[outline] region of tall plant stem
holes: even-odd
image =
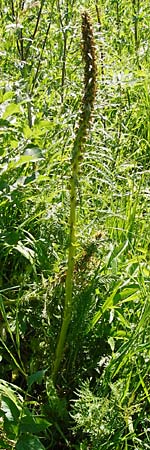
[[[44,6],[45,0],[41,0],[41,2],[39,10],[36,21],[34,30],[32,35],[29,40],[29,42],[25,50],[25,59],[27,59],[31,45],[32,45],[36,35],[38,28],[40,20],[42,16],[42,11]]]
[[[15,13],[14,2],[15,1],[11,0],[11,5],[12,15],[13,21],[15,18]]]
[[[51,10],[51,14],[47,28],[45,36],[43,42],[40,54],[39,59],[35,73],[34,79],[33,80],[31,89],[30,93],[31,97],[33,94],[35,85],[38,78],[39,71],[42,60],[44,50],[47,42],[48,36],[50,30],[52,18],[54,4],[55,2],[55,0],[53,0]]]
[[[60,23],[62,31],[63,39],[63,50],[62,61],[62,65],[61,84],[61,101],[63,104],[64,98],[64,88],[65,84],[66,68],[67,49],[67,40],[68,34],[67,30],[69,22],[69,15],[68,4],[68,0],[66,1],[65,20],[66,21],[63,21],[61,13],[61,9],[60,2],[61,1],[57,0],[57,5]]]
[[[72,293],[73,287],[74,257],[75,257],[76,239],[75,233],[76,229],[76,192],[77,180],[79,173],[80,159],[82,158],[82,154],[87,132],[90,124],[91,115],[95,98],[96,71],[95,54],[95,48],[93,38],[93,32],[89,16],[86,12],[82,14],[82,30],[83,56],[85,61],[84,80],[84,95],[83,95],[81,112],[72,151],[72,173],[70,183],[70,236],[68,260],[68,266],[66,280],[64,314],[61,329],[58,341],[52,373],[52,378],[54,382],[56,380],[60,365],[63,357],[66,338],[72,315],[73,303],[73,297]]]
[[[101,75],[101,79],[104,86],[105,70],[105,62],[104,47],[102,41],[100,43],[100,59]],[[98,4],[98,0],[95,0],[95,6],[97,18],[98,25],[99,29],[99,33],[102,34],[102,8],[100,8]],[[106,129],[106,127],[105,112],[102,118],[102,121],[104,129]]]
[[[120,16],[120,5],[118,0],[117,0],[116,5],[116,14],[117,24],[118,40],[118,54],[120,62],[121,62],[121,49],[120,34],[121,29]]]
[[[64,44],[63,53],[63,59],[62,70],[61,87],[61,100],[63,104],[64,96],[64,87],[66,71],[66,62],[67,46],[67,33],[65,30],[64,35],[64,41],[63,46]]]
[[[139,57],[138,53],[139,49],[139,18],[140,4],[140,0],[132,0],[133,14],[134,29],[134,33],[135,49],[136,57],[138,68],[141,68],[139,61]]]
[[[97,20],[99,27],[99,33],[102,33],[102,26],[101,13],[100,9],[98,5],[98,0],[95,0],[95,7],[97,16]],[[101,63],[101,71],[102,81],[104,81],[104,51],[102,42],[100,43],[100,47]]]
[[[72,298],[73,276],[74,267],[75,245],[75,235],[76,213],[76,191],[75,180],[72,176],[71,187],[71,192],[72,198],[70,206],[70,242],[68,260],[68,267],[66,279],[65,300],[64,315],[61,329],[57,347],[56,352],[53,370],[52,377],[55,382],[55,380],[57,375],[61,360],[63,356],[66,337],[72,314]]]

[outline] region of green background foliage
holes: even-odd
[[[1,405],[1,439],[0,448],[30,450],[69,448],[80,450],[90,449],[141,450],[150,448],[149,430],[150,426],[149,403],[150,329],[149,312],[150,254],[149,188],[150,92],[149,68],[150,62],[150,8],[148,0],[82,1],[75,0],[35,1],[1,1],[0,53],[1,57],[0,79],[0,337],[1,381],[0,385]],[[56,347],[63,317],[69,238],[69,224],[71,157],[76,127],[80,113],[83,90],[83,73],[81,31],[81,12],[87,8],[93,24],[97,58],[97,97],[91,125],[77,182],[77,234],[73,289],[72,319],[68,331],[63,358],[55,385],[51,379]]]

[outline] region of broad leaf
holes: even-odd
[[[33,435],[26,435],[28,434],[20,436],[20,437],[15,447],[16,450],[45,450],[45,448],[37,437]]]
[[[6,118],[14,114],[19,113],[20,113],[20,106],[18,104],[12,103],[8,105],[5,110],[2,117],[4,119],[8,119]]]
[[[47,370],[40,370],[42,371],[38,371],[29,376],[27,381],[28,383],[28,387],[30,388],[35,382],[41,384],[42,381],[45,375],[46,371]]]

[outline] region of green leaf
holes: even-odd
[[[30,176],[25,177],[24,181],[23,185],[24,183],[24,186],[30,183],[31,183],[36,180],[36,175],[34,171]]]
[[[29,408],[25,408],[24,410],[24,414],[22,417],[20,424],[20,431],[23,433],[28,433],[26,432],[38,434],[45,430],[46,429],[51,425],[51,423],[45,419],[41,417],[35,416],[32,415],[28,409]]]
[[[137,284],[132,284],[134,285],[129,285],[126,287],[120,288],[119,290],[114,297],[114,304],[119,302],[120,300],[121,302],[128,301],[132,301],[137,298],[137,294],[139,290],[139,285]]]
[[[8,105],[7,105],[2,117],[4,119],[8,119],[6,118],[14,114],[19,113],[20,113],[20,106],[18,104],[12,103]]]
[[[108,339],[108,344],[109,344],[112,351],[113,352],[114,352],[115,346],[115,342],[112,336],[111,335]]]
[[[4,152],[5,154],[5,149],[1,147],[0,150],[0,156],[3,156]]]
[[[17,408],[15,403],[8,397],[4,396],[2,396],[1,405],[1,410],[5,413],[3,414],[7,417],[8,421],[17,421],[20,413],[20,408]]]
[[[14,248],[20,253],[27,259],[29,260],[32,265],[34,264],[35,252],[31,249],[23,245],[24,244],[20,241],[18,241],[18,243]]]
[[[19,387],[13,384],[7,382],[7,381],[0,379],[0,394],[5,396],[6,397],[10,398],[13,403],[15,404],[18,409],[21,408],[22,402],[23,402],[22,391]],[[17,396],[16,394],[17,391]]]
[[[27,148],[22,156],[18,157],[14,160],[11,161],[6,168],[6,170],[15,169],[18,167],[23,166],[21,165],[26,164],[31,162],[35,162],[39,160],[44,159],[42,155],[41,150],[37,147]]]
[[[95,324],[99,321],[103,313],[107,310],[113,308],[113,301],[114,297],[116,294],[119,288],[120,284],[121,283],[117,283],[117,284],[111,295],[107,298],[101,308],[94,316],[92,320],[91,327],[93,328]]]
[[[37,123],[39,124],[35,124],[33,128],[32,129],[32,135],[36,137],[39,136],[41,136],[46,133],[46,131],[51,129],[52,125],[52,123],[50,121],[46,120],[42,120]]]
[[[9,121],[7,120],[3,120],[5,119],[0,118],[0,128],[10,127],[11,125]]]
[[[5,94],[3,96],[3,102],[5,102],[5,101],[14,97],[14,92],[12,91],[7,91],[9,92],[5,92]]]
[[[21,407],[16,406],[16,400],[15,402],[10,398],[8,396],[2,395],[1,398],[1,411],[3,415],[4,418],[3,423],[4,430],[7,435],[8,438],[13,439],[16,437],[18,428],[18,422],[20,414],[21,408]]]
[[[17,244],[17,243],[19,239],[19,235],[18,231],[12,231],[8,233],[7,234],[5,240],[8,245],[13,245]]]
[[[27,125],[23,128],[23,132],[26,139],[30,139],[32,136],[32,129]]]
[[[13,361],[15,365],[21,373],[25,376],[26,376],[26,374],[22,368],[17,361],[15,357],[9,349],[5,343],[0,336],[0,341],[5,349],[8,353]]]
[[[45,450],[45,448],[37,437],[33,435],[22,435],[19,439],[17,443],[16,444],[15,449],[18,450]]]
[[[117,310],[117,314],[120,321],[122,325],[129,329],[130,330],[131,329],[131,325],[130,324],[128,320],[127,322],[127,319],[120,313],[121,312]]]
[[[32,384],[36,382],[37,383],[41,384],[42,381],[45,375],[46,371],[47,370],[40,370],[42,371],[38,371],[33,374],[29,376],[27,381],[29,389],[32,385]]]
[[[137,284],[130,285],[126,286],[120,286],[119,282],[114,289],[111,295],[107,298],[99,311],[93,317],[91,326],[93,327],[100,319],[104,312],[110,309],[116,307],[119,303],[119,305],[125,302],[132,301],[136,299],[138,294],[139,289],[139,285]]]
[[[36,148],[35,149],[31,148],[33,149],[28,149],[28,151],[24,153],[21,157],[17,158],[16,159],[16,160],[11,161],[6,168],[6,172],[7,170],[16,169],[18,167],[23,166],[21,165],[26,164],[31,162],[35,162],[39,160],[44,159],[42,156],[40,149]]]
[[[7,314],[5,310],[5,307],[2,295],[0,295],[0,311],[2,316],[4,320],[5,325],[8,333],[9,333],[11,338],[14,345],[15,347],[15,343],[12,331],[11,330],[11,326],[10,328],[9,322],[7,316]]]

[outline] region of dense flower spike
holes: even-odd
[[[96,76],[97,72],[95,52],[95,48],[93,36],[93,32],[90,17],[88,13],[84,12],[82,15],[82,44],[83,58],[85,63],[84,72],[84,92],[83,96],[81,109],[81,113],[77,130],[73,148],[73,157],[72,159],[74,164],[78,163],[83,144],[85,140],[87,132],[89,128],[96,92]]]
[[[95,47],[93,37],[93,32],[89,16],[87,12],[82,14],[82,29],[83,51],[83,57],[85,61],[84,78],[84,88],[85,90],[83,100],[83,111],[81,116],[81,120],[85,121],[85,126],[88,127],[90,123],[91,114],[94,104],[96,89],[96,77],[97,71],[96,64],[95,51]]]

